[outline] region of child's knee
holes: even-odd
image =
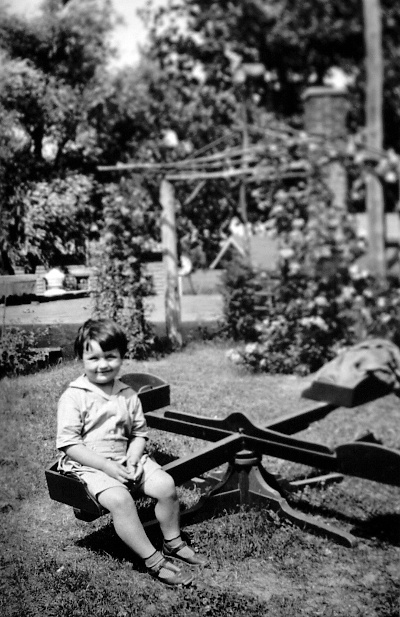
[[[156,490],[158,499],[177,499],[177,493],[175,483],[172,477],[168,474],[164,472],[161,472],[158,477],[159,482]]]
[[[168,481],[165,482],[164,488],[166,495],[170,498],[177,499],[177,492],[175,483],[172,477],[168,476],[169,477]]]
[[[128,490],[122,489],[109,489],[101,493],[98,497],[99,502],[111,512],[111,513],[121,511],[125,509],[130,508],[134,505],[133,499]]]

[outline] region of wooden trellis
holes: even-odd
[[[175,194],[173,181],[196,182],[197,184],[187,201],[191,200],[208,180],[238,179],[242,181],[241,202],[242,208],[246,209],[244,194],[244,185],[250,182],[268,182],[285,179],[292,179],[307,175],[308,170],[295,164],[281,167],[278,173],[275,166],[266,164],[263,160],[265,145],[259,143],[254,145],[228,147],[221,151],[191,158],[171,163],[139,163],[119,164],[112,166],[98,166],[100,172],[133,172],[147,174],[161,174],[163,178],[160,184],[160,203],[162,207],[161,225],[163,252],[166,280],[165,307],[167,335],[173,345],[178,347],[182,345],[181,322],[181,312],[179,288],[179,271],[175,214]],[[285,137],[284,129],[270,132]],[[243,211],[243,218],[247,222],[247,212]],[[207,149],[211,148],[216,144],[210,144]]]

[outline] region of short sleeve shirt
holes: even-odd
[[[131,388],[119,380],[115,379],[112,392],[108,395],[82,375],[70,384],[59,400],[57,415],[57,448],[62,449],[68,446],[81,444],[108,458],[118,460],[125,456],[130,441],[135,437],[148,437],[147,425],[139,398]],[[66,454],[62,452],[59,468],[65,471],[72,471],[83,466],[69,458]]]

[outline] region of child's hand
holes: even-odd
[[[128,482],[131,478],[129,473],[126,467],[122,464],[111,460],[107,460],[104,465],[102,470],[108,475],[124,484]]]
[[[129,479],[133,482],[137,483],[140,479],[143,473],[143,466],[141,462],[139,462],[136,464],[129,464],[129,461],[128,464]]]

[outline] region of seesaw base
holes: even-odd
[[[310,531],[329,538],[342,545],[352,548],[356,543],[356,538],[352,535],[337,528],[326,524],[311,516],[306,515],[293,509],[282,495],[282,488],[278,480],[261,465],[260,456],[250,450],[242,450],[236,454],[234,461],[230,463],[226,472],[221,479],[216,475],[211,475],[200,483],[193,480],[190,485],[199,487],[202,496],[195,505],[181,513],[181,523],[187,525],[230,511],[238,510],[243,506],[263,505],[267,510],[272,510],[275,514],[302,529]],[[147,528],[157,523],[155,519],[143,524]],[[339,479],[339,474],[335,474],[335,480]],[[287,482],[287,489],[292,486]],[[315,480],[310,478],[311,483]]]

